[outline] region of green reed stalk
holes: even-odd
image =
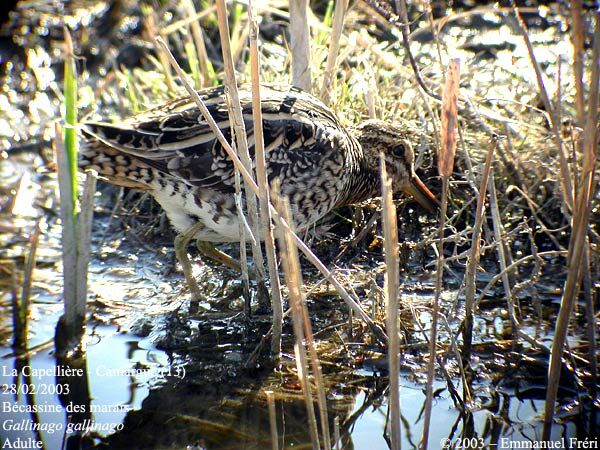
[[[77,121],[77,84],[75,60],[73,50],[73,44],[71,36],[65,27],[64,32],[66,51],[66,55],[64,67],[64,94],[65,116],[64,140],[68,166],[68,175],[71,187],[71,192],[72,210],[75,217],[76,215],[76,204],[78,195],[77,190],[77,135],[76,131]]]

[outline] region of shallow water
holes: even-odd
[[[76,429],[76,414],[68,419],[67,406],[72,401],[88,410],[109,408],[112,412],[93,412],[79,425],[94,432],[87,433],[84,446],[109,443],[109,448],[180,448],[200,442],[200,448],[221,449],[237,448],[254,449],[268,448],[270,439],[264,389],[280,386],[276,404],[281,448],[302,448],[310,443],[306,427],[306,413],[299,391],[285,387],[291,380],[283,372],[271,374],[266,371],[250,376],[242,370],[233,371],[235,364],[225,363],[220,369],[229,368],[231,373],[222,374],[218,382],[211,380],[212,367],[204,367],[205,361],[186,361],[158,349],[147,339],[141,339],[108,326],[98,326],[88,335],[86,377],[57,378],[49,374],[27,377],[30,372],[54,368],[56,363],[51,350],[42,350],[16,366],[14,357],[4,357],[0,383],[3,387],[2,438],[12,442],[34,440],[48,449],[59,449],[65,439],[80,440],[69,429]],[[490,448],[509,448],[502,443],[540,440],[541,427],[538,419],[543,407],[543,400],[517,399],[511,392],[490,392],[487,398],[477,398],[470,419],[462,421],[460,413],[454,406],[443,381],[437,380],[433,388],[440,393],[435,397],[430,438],[431,448],[443,448],[446,442],[453,442],[452,448],[462,448],[457,444],[461,436],[468,436]],[[328,394],[330,422],[337,416],[340,422],[343,449],[388,449],[384,433],[387,410],[386,379],[371,371],[363,369],[355,371],[354,378],[340,384]],[[400,374],[403,448],[415,448],[420,440],[422,427],[421,409],[425,401],[424,383],[415,381],[411,375]],[[573,422],[554,426],[555,439],[576,437],[579,431]],[[60,412],[31,414],[14,410],[38,404],[42,409],[54,404]],[[72,396],[64,395],[62,401],[52,391],[69,386]],[[21,393],[17,396],[9,392],[17,381]],[[89,395],[78,396],[73,394],[88,388]],[[36,395],[24,395],[25,390],[37,390]],[[42,426],[42,432],[30,431],[35,425]],[[13,367],[22,377],[10,376]],[[123,370],[135,371],[133,376],[122,374]],[[227,352],[223,352],[223,360],[227,361]],[[6,412],[9,404],[14,412]],[[355,388],[347,387],[355,382]]]

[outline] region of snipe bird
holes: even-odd
[[[295,226],[302,231],[332,210],[345,205],[355,204],[380,195],[380,152],[384,153],[394,192],[406,191],[427,209],[434,209],[438,201],[415,173],[413,152],[410,142],[399,128],[380,120],[369,120],[346,130],[331,110],[316,98],[298,89],[262,86],[261,101],[268,177],[271,184],[278,179],[281,195],[289,198]],[[181,234],[196,224],[200,250],[214,258],[215,254],[200,243],[240,241],[238,217],[234,196],[234,166],[204,119],[195,102],[189,97],[183,97],[118,123],[87,122],[83,126],[84,145],[81,154],[80,167],[96,169],[100,176],[115,184],[148,191],[164,209],[173,227]],[[220,86],[198,92],[227,140],[232,139],[224,89]],[[254,135],[250,88],[242,86],[239,91],[251,157],[254,157]]]

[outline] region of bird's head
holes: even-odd
[[[392,186],[394,193],[403,192],[410,194],[417,202],[430,211],[435,211],[440,203],[415,173],[414,166],[414,152],[405,132],[399,128],[381,120],[369,120],[362,123],[353,129],[353,134],[360,144],[364,151],[367,163],[372,172],[379,173],[380,161],[380,156],[383,152],[386,163],[386,170],[392,181]]]

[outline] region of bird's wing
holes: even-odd
[[[234,170],[232,162],[216,138],[193,100],[185,97],[153,109],[118,124],[88,122],[84,126],[84,133],[92,136],[107,146],[130,155],[156,169],[179,179],[192,186],[204,187],[223,192],[232,192],[234,188]],[[325,154],[345,148],[348,144],[348,135],[333,113],[314,97],[294,88],[279,89],[272,87],[263,87],[261,91],[264,139],[270,178],[279,177],[285,179],[306,172],[307,168],[319,166]],[[226,140],[231,143],[231,129],[223,88],[212,88],[199,93]],[[255,143],[252,116],[251,95],[249,89],[240,89],[240,97],[250,154],[253,160]]]

